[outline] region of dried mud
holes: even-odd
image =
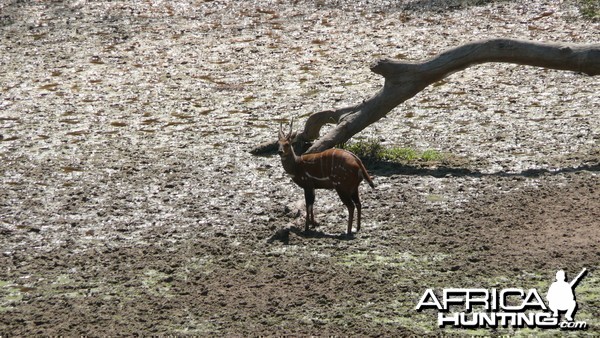
[[[427,89],[355,138],[378,138],[383,144],[443,152],[448,160],[438,163],[367,163],[377,188],[362,185],[363,227],[353,238],[344,237],[346,210],[333,192],[319,190],[314,212],[321,225],[311,233],[302,233],[301,192],[284,173],[277,157],[249,155],[250,148],[275,136],[280,121],[358,102],[375,92],[383,82],[367,68],[372,60],[385,57],[419,60],[473,39],[496,37],[587,43],[600,41],[599,25],[583,18],[574,2],[491,2],[477,7],[464,0],[442,5],[435,1],[376,2],[186,1],[63,1],[9,1],[0,5],[0,300],[0,336],[175,334],[244,336],[267,335],[405,336],[410,335],[558,335],[567,331],[518,329],[476,330],[438,329],[435,312],[413,310],[426,287],[538,288],[544,294],[559,268],[572,277],[584,267],[590,271],[577,288],[578,320],[588,321],[588,330],[569,334],[600,334],[600,280],[597,275],[600,262],[600,103],[598,79],[575,73],[501,64],[485,64],[457,73]]]

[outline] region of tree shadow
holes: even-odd
[[[554,170],[546,169],[529,169],[519,172],[510,172],[502,171],[490,173],[484,173],[478,170],[456,166],[443,165],[434,167],[422,166],[424,165],[400,163],[361,157],[361,159],[370,172],[378,176],[406,175],[421,176],[431,176],[439,178],[447,176],[466,177],[473,177],[477,178],[486,177],[538,177],[546,175],[555,175],[585,171],[600,172],[600,162],[573,167],[562,168]],[[256,152],[251,151],[254,155],[268,157],[272,156],[276,154],[277,146],[276,142],[265,143],[263,148]],[[304,153],[311,144],[307,143],[300,145],[295,145],[295,150],[300,154]]]
[[[466,168],[448,166],[426,167],[398,163],[394,162],[374,161],[370,161],[367,166],[368,171],[378,176],[406,175],[421,176],[431,176],[439,178],[448,176],[481,178],[482,177],[538,177],[546,175],[557,175],[565,173],[570,173],[586,171],[600,172],[600,163],[592,164],[587,164],[575,167],[560,168],[555,170],[545,169],[529,169],[518,172],[510,172],[502,171],[490,173],[484,173],[480,171]]]

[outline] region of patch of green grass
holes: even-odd
[[[154,269],[149,269],[144,272],[144,276],[146,276],[142,278],[142,285],[149,291],[154,294],[158,296],[172,296],[170,293],[172,277],[169,275]]]
[[[13,310],[15,305],[21,302],[23,298],[23,294],[19,288],[19,287],[9,282],[5,281],[0,281],[0,313],[1,313]]]
[[[398,252],[391,254],[372,252],[366,253],[349,253],[338,258],[338,263],[350,267],[370,267],[374,266],[381,267],[392,267],[400,269],[406,269],[410,270],[419,269],[423,269],[428,266],[433,262],[437,262],[446,259],[448,255],[441,253],[436,253],[429,256],[417,256],[410,252]]]
[[[419,153],[415,149],[409,148],[391,147],[393,148],[384,148],[380,155],[381,159],[384,160],[393,162],[412,161],[420,159]]]
[[[350,143],[344,143],[340,145],[340,148],[347,150],[355,154],[362,159],[367,160],[376,160],[381,159],[384,148],[379,141],[372,139],[374,140],[361,141]]]
[[[582,16],[586,18],[591,20],[596,21],[600,20],[600,0],[579,0],[578,3]]]
[[[63,274],[58,276],[57,276],[55,281],[54,284],[61,285],[67,285],[73,283],[73,282],[69,275]]]
[[[425,150],[425,151],[421,153],[421,159],[427,162],[438,161],[442,160],[444,156],[439,152],[435,150],[429,149],[430,150]]]
[[[419,151],[413,148],[397,147],[385,147],[376,139],[369,139],[350,143],[345,143],[341,145],[341,148],[352,152],[365,161],[370,162],[392,162],[401,163],[417,161],[432,162],[444,161],[445,155],[436,150],[430,149],[423,151]]]

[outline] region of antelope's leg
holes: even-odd
[[[313,211],[313,206],[315,199],[315,189],[306,188],[304,189],[305,199],[306,209],[306,213],[305,232],[308,232],[309,228],[309,224],[313,224],[315,223]]]
[[[352,195],[352,199],[356,207],[357,211],[357,232],[360,231],[361,221],[361,204],[359,195],[358,186],[355,191],[354,191]]]
[[[355,205],[352,198],[351,194],[349,194],[343,191],[339,190],[336,189],[337,192],[339,196],[342,201],[346,206],[348,210],[349,215],[347,233],[349,235],[353,234],[352,233],[352,226],[354,211]]]

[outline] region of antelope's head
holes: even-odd
[[[278,153],[281,157],[285,157],[288,156],[293,153],[292,138],[292,133],[293,119],[290,124],[290,130],[287,135],[285,135],[282,129],[282,124],[280,124],[279,132],[278,149]]]

